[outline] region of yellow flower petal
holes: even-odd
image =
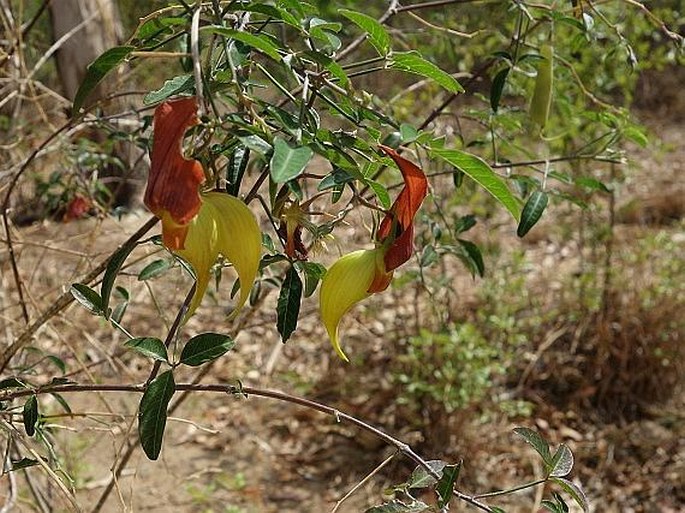
[[[358,302],[370,296],[368,290],[374,280],[378,268],[379,258],[381,265],[383,256],[381,248],[372,250],[360,250],[343,256],[332,265],[322,279],[320,291],[320,310],[323,322],[335,350],[344,361],[349,361],[340,345],[338,329],[339,323],[343,315],[347,312]]]
[[[223,193],[212,192],[202,195],[202,206],[197,216],[190,223],[184,249],[175,252],[184,259],[194,268],[197,280],[197,288],[189,309],[186,320],[192,315],[199,305],[206,291],[210,278],[210,270],[220,253],[233,265],[240,280],[240,296],[232,316],[235,316],[247,300],[258,271],[261,251],[261,232],[253,214],[241,200]]]

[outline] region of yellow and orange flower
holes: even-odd
[[[234,313],[238,312],[247,300],[258,271],[261,249],[261,232],[254,216],[244,202],[232,196],[217,192],[202,192],[201,187],[205,180],[203,168],[199,161],[185,158],[182,149],[183,137],[188,128],[198,123],[196,102],[193,97],[163,102],[155,111],[153,128],[154,134],[151,158],[151,168],[144,199],[145,204],[162,222],[162,239],[165,246],[188,262],[196,273],[197,287],[186,318],[190,317],[199,305],[206,291],[211,275],[211,269],[219,255],[223,255],[233,266],[240,281],[240,295]]]
[[[410,259],[413,252],[413,220],[427,192],[428,183],[425,174],[418,166],[401,156],[391,148],[381,145],[380,150],[392,158],[401,171],[405,185],[387,214],[381,222],[376,235],[376,248],[369,250],[360,250],[343,256],[331,266],[322,280],[320,292],[320,308],[322,319],[334,348],[342,360],[349,361],[341,347],[338,330],[341,317],[358,302],[377,292],[381,292],[389,286],[395,269]]]

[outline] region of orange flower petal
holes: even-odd
[[[405,183],[404,187],[391,207],[390,212],[382,221],[378,229],[377,238],[381,243],[390,237],[394,237],[385,254],[385,263],[386,271],[390,272],[409,260],[413,251],[413,220],[427,193],[428,182],[424,173],[417,165],[401,156],[393,149],[383,145],[379,145],[380,149],[394,160],[401,172]]]
[[[182,151],[182,143],[184,135],[188,128],[198,123],[197,114],[197,106],[195,98],[184,98],[163,103],[156,108],[154,118],[154,137],[151,158],[151,167],[144,199],[145,205],[156,215],[162,219],[164,244],[171,249],[183,249],[187,230],[188,223],[198,214],[201,204],[199,187],[205,181],[204,172],[201,165],[198,161],[185,158]]]

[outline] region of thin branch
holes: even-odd
[[[225,384],[180,383],[176,385],[175,390],[186,392],[218,392],[233,395],[250,395],[277,400],[294,404],[330,415],[338,422],[345,421],[359,428],[372,434],[389,445],[394,447],[406,457],[422,468],[434,479],[439,480],[440,476],[431,466],[406,443],[390,435],[379,428],[330,406],[314,401],[279,391],[246,386],[240,386]],[[0,394],[0,402],[16,398],[35,394],[80,392],[107,391],[132,392],[143,393],[146,387],[142,385],[108,384],[79,384],[75,385],[48,385],[32,390],[17,390]],[[474,498],[455,489],[454,494],[460,499],[486,512],[493,513],[493,509]],[[122,469],[134,450],[130,449],[123,456],[118,469]],[[103,499],[110,491],[106,492],[93,510],[93,513],[98,512],[104,503]],[[114,485],[112,480],[108,489]],[[135,447],[135,443],[128,446]]]
[[[474,494],[473,498],[478,499],[495,497],[510,494],[519,491],[538,486],[538,485],[546,483],[548,479],[547,478],[543,478],[535,481],[523,484],[509,489],[496,491],[475,495]]]
[[[192,16],[191,31],[191,52],[192,56],[196,95],[198,108],[198,116],[202,117],[205,111],[204,107],[202,74],[200,57],[199,42],[199,28],[201,9],[201,2],[198,0],[196,9]]]
[[[337,502],[335,506],[331,511],[331,513],[336,513],[344,501],[346,500],[370,480],[381,470],[394,459],[398,452],[396,451],[383,461],[358,483],[352,488]]]
[[[403,6],[399,6],[396,10],[397,13],[420,10],[425,9],[441,7],[452,4],[456,4],[473,3],[481,0],[434,0],[416,4]]]
[[[30,342],[35,332],[50,319],[59,313],[74,301],[74,298],[68,289],[54,301],[52,305],[41,313],[38,318],[29,325],[9,346],[5,348],[0,356],[0,374],[4,371],[12,358],[20,349]],[[144,236],[158,221],[157,217],[152,217],[125,242],[117,248],[113,254],[126,244],[134,243]],[[81,281],[86,284],[92,281],[105,270],[108,263],[112,255],[102,262],[86,275]],[[7,211],[3,210],[3,215],[5,222],[7,218]]]
[[[189,308],[192,299],[195,294],[197,287],[197,281],[191,287],[185,298],[183,303],[179,309],[173,323],[168,332],[165,342],[165,347],[168,349],[174,339]],[[150,384],[158,374],[162,362],[160,360],[156,360],[149,376],[146,382],[146,386]]]

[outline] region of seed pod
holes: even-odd
[[[530,116],[533,122],[543,128],[547,121],[551,105],[553,84],[553,47],[549,44],[545,44],[540,48],[540,53],[543,58],[540,62],[534,91],[531,102],[530,111]]]

